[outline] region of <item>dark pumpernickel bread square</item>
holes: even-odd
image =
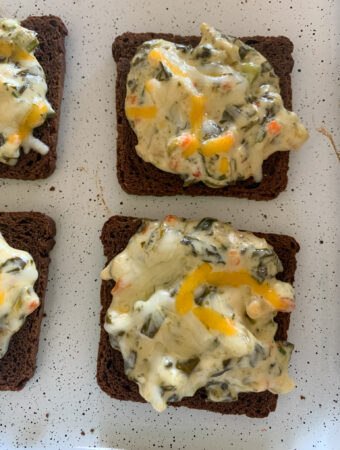
[[[17,249],[28,251],[32,256],[35,262],[39,275],[34,288],[40,300],[40,307],[28,316],[23,326],[11,339],[8,351],[0,361],[0,391],[9,390],[17,391],[22,389],[35,372],[41,322],[44,310],[44,301],[48,277],[49,263],[50,262],[49,253],[55,244],[54,237],[56,233],[55,223],[51,218],[43,214],[36,212],[19,212],[15,213],[0,213],[0,230],[8,244]]]
[[[200,182],[183,188],[183,181],[180,176],[162,171],[151,164],[143,161],[137,154],[135,150],[137,139],[126,117],[124,107],[126,92],[126,82],[131,60],[140,44],[151,39],[159,38],[182,44],[196,46],[201,39],[196,36],[182,36],[160,33],[134,33],[128,32],[116,37],[112,49],[114,58],[117,64],[116,94],[117,136],[117,174],[120,185],[128,194],[163,196],[169,195],[216,196],[247,198],[255,200],[269,200],[275,198],[286,188],[289,157],[289,152],[277,152],[269,157],[263,164],[263,179],[259,184],[252,178],[221,188],[211,188]],[[271,63],[280,79],[281,94],[286,108],[292,110],[291,72],[294,64],[292,57],[293,44],[286,36],[272,37],[255,36],[240,38],[247,44],[252,46],[266,57]]]
[[[139,394],[137,384],[131,381],[125,376],[123,360],[119,351],[113,349],[110,345],[108,335],[103,326],[106,312],[112,300],[111,292],[115,283],[111,281],[102,281],[101,290],[101,303],[102,307],[100,319],[101,327],[97,366],[97,381],[102,390],[115,399],[142,402],[146,402]],[[278,396],[267,391],[259,393],[240,394],[237,401],[229,403],[206,401],[205,389],[201,389],[192,397],[188,397],[179,402],[168,404],[172,406],[185,406],[190,408],[207,410],[224,414],[245,414],[250,417],[262,418],[267,416],[270,412],[275,410]],[[136,232],[142,221],[132,217],[118,216],[112,216],[104,225],[101,236],[104,252],[108,262],[125,248],[129,240]],[[296,266],[296,254],[299,250],[299,245],[294,238],[286,235],[259,233],[254,233],[255,235],[265,239],[273,246],[283,265],[284,269],[282,273],[278,274],[277,278],[286,282],[293,283]],[[290,317],[290,313],[278,313],[276,319],[278,327],[275,339],[280,340],[286,340]]]
[[[45,72],[48,89],[47,93],[47,97],[56,113],[55,117],[46,120],[44,124],[34,130],[33,135],[49,146],[50,150],[46,155],[42,155],[32,150],[28,154],[24,154],[22,150],[18,161],[15,167],[0,163],[0,178],[7,178],[27,180],[32,180],[45,178],[52,174],[56,166],[57,152],[56,152],[61,104],[65,70],[65,52],[64,39],[67,34],[67,30],[61,19],[55,16],[31,16],[21,22],[22,26],[37,32],[40,44],[35,51],[35,55]]]

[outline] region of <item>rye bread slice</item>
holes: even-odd
[[[201,38],[196,36],[183,36],[160,33],[136,33],[126,32],[116,38],[112,46],[113,56],[117,64],[116,95],[117,137],[117,174],[120,185],[128,194],[162,196],[179,195],[202,196],[219,196],[245,198],[256,200],[269,200],[275,198],[286,188],[288,180],[287,176],[289,160],[289,152],[277,152],[270,156],[263,164],[263,179],[259,184],[252,178],[221,188],[211,188],[200,182],[183,188],[183,181],[180,176],[162,171],[151,164],[143,161],[136,153],[137,138],[126,117],[124,106],[126,91],[126,82],[131,60],[139,46],[144,42],[151,39],[159,38],[186,45],[196,46]],[[280,78],[281,94],[286,108],[292,110],[291,72],[294,64],[292,56],[293,43],[285,36],[271,37],[256,36],[241,38],[243,42],[252,46],[264,55],[273,66],[276,73]]]
[[[54,172],[56,165],[57,154],[56,150],[57,146],[60,111],[61,104],[65,70],[65,52],[64,39],[67,34],[67,30],[61,19],[55,16],[50,15],[48,16],[31,16],[21,22],[22,26],[37,32],[40,44],[35,51],[35,55],[45,72],[48,88],[47,97],[56,113],[55,117],[47,119],[43,125],[35,129],[33,134],[49,146],[50,150],[46,155],[42,155],[32,150],[28,154],[24,154],[22,150],[17,163],[14,167],[0,163],[0,178],[7,178],[27,180],[32,180],[46,178]]]
[[[41,322],[44,310],[44,303],[48,274],[50,258],[49,253],[55,244],[54,237],[56,233],[55,223],[51,218],[43,214],[36,212],[19,212],[15,213],[0,213],[0,231],[10,246],[27,251],[33,256],[38,272],[38,278],[34,286],[34,288],[40,300],[40,305],[38,309],[28,316],[23,326],[11,339],[8,350],[4,357],[0,361],[0,391],[8,390],[17,391],[22,389],[35,372]]]
[[[120,352],[112,348],[109,341],[108,335],[103,326],[106,312],[112,300],[111,291],[115,283],[111,281],[102,281],[101,290],[101,303],[102,307],[100,319],[101,328],[97,366],[97,381],[102,390],[114,399],[139,402],[146,402],[139,394],[137,384],[131,381],[125,376],[123,359]],[[201,389],[192,397],[188,397],[179,402],[168,404],[175,407],[182,406],[197,409],[202,409],[223,414],[245,414],[250,417],[262,418],[267,416],[270,412],[275,410],[278,396],[269,392],[240,394],[238,400],[230,403],[224,402],[219,403],[206,400],[205,390]],[[141,219],[123,216],[112,216],[104,225],[101,235],[101,239],[108,262],[125,248],[129,240],[137,231],[141,223]],[[254,233],[255,235],[265,239],[273,246],[283,265],[284,269],[282,273],[278,274],[277,278],[286,282],[293,283],[296,266],[296,254],[299,250],[299,245],[293,237],[284,235],[260,233]],[[275,340],[286,340],[290,317],[290,313],[278,313],[275,319],[278,324],[278,328],[275,336]]]

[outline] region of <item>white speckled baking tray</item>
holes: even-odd
[[[0,447],[5,448],[95,448],[144,449],[152,448],[223,449],[338,449],[340,436],[339,419],[339,300],[340,260],[339,256],[340,164],[328,138],[318,132],[318,128],[323,127],[332,134],[336,145],[340,145],[339,122],[339,29],[340,3],[336,0],[223,0],[137,0],[112,1],[86,0],[1,0],[0,15],[24,18],[30,14],[57,14],[63,19],[69,30],[67,41],[67,69],[59,137],[57,170],[48,180],[35,182],[1,181],[0,209],[6,211],[37,210],[51,215],[57,223],[57,244],[53,251],[46,303],[46,317],[43,321],[36,374],[22,392],[0,393]],[[230,221],[236,226],[256,231],[282,232],[295,236],[301,245],[296,276],[297,309],[292,316],[289,338],[297,346],[291,362],[291,372],[297,383],[295,391],[279,399],[277,410],[266,419],[226,416],[183,408],[169,410],[159,415],[147,405],[111,400],[96,384],[96,361],[99,336],[99,272],[105,262],[99,237],[103,222],[112,214],[159,217],[169,213],[196,218],[207,215]],[[111,54],[111,43],[123,31],[161,31],[188,34],[198,34],[200,21],[205,21],[233,35],[287,35],[295,44],[292,86],[294,107],[310,131],[311,139],[298,154],[291,154],[288,189],[274,201],[264,202],[219,198],[161,198],[128,196],[120,188],[115,175],[115,122],[114,103],[115,66]]]

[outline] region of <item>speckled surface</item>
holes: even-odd
[[[69,30],[67,41],[67,69],[59,137],[57,171],[44,182],[0,181],[0,210],[39,210],[52,216],[57,224],[57,245],[53,251],[46,303],[46,316],[43,322],[36,374],[23,391],[0,394],[0,448],[108,448],[131,449],[167,448],[208,449],[338,449],[340,436],[339,413],[339,266],[340,165],[328,138],[316,131],[323,126],[332,134],[336,145],[340,147],[339,120],[339,53],[340,41],[337,23],[340,13],[340,3],[336,0],[266,0],[220,1],[186,0],[152,1],[28,0],[1,0],[0,15],[24,18],[30,14],[57,14],[63,19]],[[237,227],[267,232],[281,232],[295,236],[301,245],[296,276],[297,309],[292,316],[289,338],[296,346],[291,365],[291,372],[297,383],[295,391],[279,399],[277,411],[264,420],[223,416],[205,412],[171,408],[160,416],[145,404],[124,403],[112,400],[99,389],[95,379],[97,350],[99,335],[99,272],[105,262],[99,237],[102,224],[112,214],[158,217],[170,213],[197,218],[207,215],[230,221]],[[128,196],[119,187],[115,173],[115,136],[114,91],[115,69],[110,46],[116,36],[125,31],[161,31],[197,35],[199,23],[204,20],[234,35],[268,34],[288,36],[295,44],[292,85],[294,107],[311,133],[311,139],[298,154],[291,154],[288,190],[273,201],[265,202],[218,198],[152,198]]]

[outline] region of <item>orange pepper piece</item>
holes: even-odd
[[[281,126],[277,121],[273,120],[267,124],[267,131],[270,135],[274,136],[281,132]]]

